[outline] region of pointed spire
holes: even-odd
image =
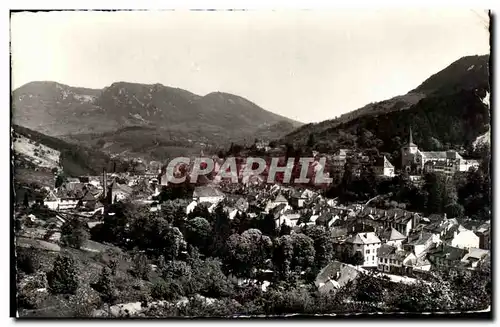
[[[413,144],[412,130],[410,125],[409,141],[409,144]]]

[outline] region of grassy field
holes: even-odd
[[[46,186],[52,188],[55,186],[55,181],[54,174],[50,171],[41,169],[36,171],[32,169],[16,167],[14,169],[14,182],[22,184],[28,184],[34,183],[41,187]]]

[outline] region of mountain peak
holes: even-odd
[[[465,56],[455,61],[445,68],[427,79],[412,92],[431,94],[436,92],[447,93],[462,89],[468,90],[473,89],[489,89],[489,55],[474,55],[472,56]]]

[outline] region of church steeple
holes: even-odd
[[[413,142],[413,140],[412,129],[410,125],[409,140],[408,146],[411,147],[416,147],[416,146]]]

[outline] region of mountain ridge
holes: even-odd
[[[341,147],[378,150],[398,165],[400,148],[408,138],[410,125],[412,127],[415,143],[428,150],[439,150],[455,148],[461,150],[472,149],[474,141],[488,130],[490,125],[489,105],[484,102],[490,91],[489,78],[489,55],[461,57],[440,71],[432,75],[416,88],[403,95],[379,102],[370,104],[338,118],[317,123],[304,125],[281,139],[280,143],[289,143],[303,147],[310,138],[316,149],[325,152],[334,152]]]
[[[13,123],[53,137],[57,137],[87,146],[93,147],[101,136],[113,143],[129,144],[138,133],[121,129],[128,127],[152,127],[156,130],[150,135],[140,135],[145,148],[159,143],[173,143],[185,147],[225,144],[248,141],[257,138],[277,139],[290,132],[302,123],[266,110],[244,97],[219,91],[200,96],[189,91],[160,84],[146,84],[126,82],[115,82],[102,89],[81,88],[50,81],[36,81],[25,84],[12,92],[12,117]],[[117,132],[117,136],[121,141],[113,139],[112,132]],[[287,127],[284,130],[273,126]],[[127,150],[121,146],[119,152]],[[280,122],[290,123],[279,126]]]

